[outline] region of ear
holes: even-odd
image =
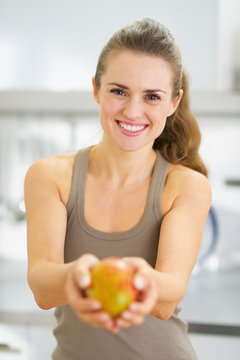
[[[95,83],[95,77],[92,77],[93,94],[95,99],[98,104],[99,104],[99,99],[98,92],[99,94],[99,89],[96,88]]]
[[[183,91],[181,88],[178,96],[177,96],[172,100],[168,115],[166,116],[171,116],[176,110],[179,105],[180,102],[184,92]]]

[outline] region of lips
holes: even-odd
[[[146,124],[136,123],[128,122],[124,121],[124,122],[117,120],[116,121],[118,126],[122,132],[126,135],[131,136],[135,136],[140,134],[149,126]]]

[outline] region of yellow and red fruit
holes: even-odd
[[[91,286],[85,290],[86,297],[97,299],[102,305],[102,309],[110,313],[113,318],[115,318],[135,300],[137,296],[137,291],[133,284],[134,272],[133,268],[121,258],[117,257],[108,257],[100,261],[91,271]]]

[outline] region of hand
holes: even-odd
[[[158,296],[157,295],[157,288],[154,278],[153,273],[154,269],[142,258],[138,257],[125,257],[124,260],[135,268],[134,286],[135,286],[139,293],[137,299],[115,320],[115,324],[116,328],[126,328],[132,325],[139,325],[143,323],[146,315],[150,314],[156,304]]]
[[[105,311],[101,310],[101,303],[94,299],[86,298],[84,295],[84,290],[91,285],[91,269],[99,263],[99,259],[95,256],[90,254],[85,254],[78,259],[78,260],[74,262],[69,272],[66,283],[65,289],[69,304],[76,313],[79,319],[84,322],[90,324],[95,327],[100,327],[110,331],[114,333],[118,330],[114,321],[109,313]]]

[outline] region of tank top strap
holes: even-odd
[[[163,217],[161,204],[162,202],[162,197],[164,186],[166,182],[167,175],[169,163],[166,159],[165,160],[159,151],[157,151],[157,158],[154,171],[154,176],[152,180],[153,184],[152,183],[153,193],[152,191],[153,197],[153,207],[156,218],[159,224],[160,223],[161,223]]]
[[[69,199],[66,207],[68,214],[71,212],[75,204],[79,199],[79,194],[83,193],[84,191],[85,183],[85,179],[87,170],[88,162],[88,158],[90,149],[92,146],[85,148],[78,150],[78,151],[75,158],[73,172],[72,178],[72,182]]]

